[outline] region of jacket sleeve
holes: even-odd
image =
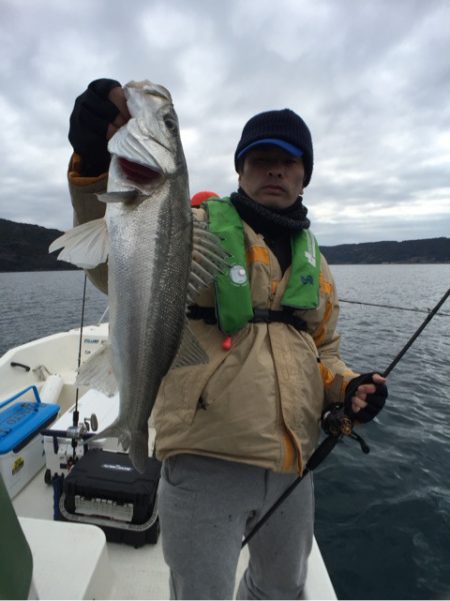
[[[73,154],[69,163],[68,176],[69,191],[74,212],[74,226],[80,225],[89,221],[103,217],[106,209],[105,204],[99,201],[96,195],[106,191],[107,183],[107,172],[96,177],[85,177],[80,175],[80,169],[81,159],[77,154]],[[108,278],[107,273],[107,263],[100,265],[94,269],[86,270],[87,275],[93,284],[101,291],[106,294],[108,293],[107,282]]]
[[[321,319],[312,333],[313,338],[317,348],[320,360],[319,366],[324,386],[325,396],[324,401],[326,406],[329,403],[343,402],[347,385],[350,380],[358,375],[346,366],[340,355],[339,348],[340,337],[336,330],[339,313],[339,303],[333,276],[325,259],[322,257],[321,273],[320,275]]]

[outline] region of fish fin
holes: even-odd
[[[130,438],[130,443],[128,452],[131,461],[136,470],[142,473],[145,471],[146,463],[149,455],[148,448],[148,428],[144,431],[132,431]]]
[[[205,364],[209,362],[209,357],[200,344],[190,328],[187,320],[186,320],[179,349],[171,365],[171,369],[173,368],[190,366],[192,365]]]
[[[134,190],[123,191],[109,192],[98,194],[97,195],[98,200],[105,203],[113,203],[120,202],[129,203],[135,201],[139,194],[135,188]]]
[[[103,431],[98,433],[95,437],[90,438],[89,442],[106,438],[117,438],[124,451],[128,452],[131,462],[137,471],[141,473],[145,472],[146,462],[149,456],[148,443],[149,436],[147,427],[144,431],[131,431],[128,426],[124,425],[119,417],[117,420]]]
[[[112,364],[110,354],[110,346],[107,344],[102,346],[85,361],[80,367],[78,371],[78,375],[76,381],[76,386],[85,386],[99,390],[109,396],[112,396],[118,389],[117,382],[112,368]]]
[[[119,417],[109,426],[104,430],[100,432],[96,433],[97,434],[89,439],[89,444],[96,440],[99,440],[107,438],[116,438],[120,443],[124,451],[127,451],[130,445],[131,439],[131,435],[130,431],[128,427],[124,425]]]
[[[202,289],[210,285],[218,274],[224,271],[229,267],[228,262],[229,255],[222,247],[219,238],[207,230],[205,223],[194,218],[193,223],[193,246],[191,267],[191,271],[188,286],[188,292],[187,305],[192,304]]]
[[[104,218],[94,220],[90,221],[74,228],[53,241],[49,248],[50,253],[56,250],[63,249],[58,256],[58,260],[62,260],[76,265],[82,268],[89,269],[107,261],[109,250],[109,243],[106,223]]]

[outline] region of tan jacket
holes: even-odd
[[[192,453],[252,464],[278,471],[302,472],[319,439],[321,413],[326,403],[342,401],[346,384],[355,374],[346,367],[339,355],[339,337],[336,330],[339,309],[333,278],[325,260],[321,257],[320,302],[318,309],[296,312],[307,322],[308,332],[299,332],[289,325],[278,323],[250,323],[233,337],[230,350],[224,350],[222,345],[225,337],[215,325],[208,325],[202,320],[190,320],[190,327],[209,356],[209,364],[172,369],[163,380],[152,416],[156,431],[156,452],[160,459],[181,453]],[[282,277],[279,262],[260,236],[245,223],[244,230],[248,269],[254,308],[280,310],[280,304],[290,273],[290,267]],[[92,187],[98,186],[99,181],[81,184],[69,176],[72,199],[78,223],[88,220],[94,204],[101,204],[92,195]],[[198,305],[214,307],[213,287],[200,294]],[[96,285],[105,290],[102,274],[90,272],[90,277]],[[198,219],[206,219],[205,211],[198,209],[194,212]]]
[[[69,164],[68,174],[69,190],[74,211],[74,226],[79,225],[104,216],[106,208],[106,204],[99,201],[95,195],[105,192],[107,184],[107,172],[97,177],[85,177],[79,176],[80,163],[81,159],[78,155],[74,153]],[[89,278],[98,289],[107,294],[107,265],[103,264],[86,272]]]

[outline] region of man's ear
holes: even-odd
[[[244,168],[245,156],[244,158],[240,157],[242,158],[238,159],[236,166],[236,170],[240,179],[243,173]]]
[[[240,160],[237,165],[238,181],[239,187],[241,184],[241,180],[243,175],[244,167],[244,161],[242,160]]]

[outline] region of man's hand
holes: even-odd
[[[96,176],[108,170],[110,158],[107,148],[107,142],[118,129],[129,120],[130,116],[122,87],[118,81],[109,79],[98,79],[90,83],[87,90],[77,98],[70,119],[69,139],[75,151],[82,159],[82,176]]]
[[[384,405],[388,394],[387,388],[385,384],[386,380],[380,375],[376,373],[368,373],[357,377],[350,381],[346,389],[346,394],[344,402],[345,412],[352,420],[362,423],[366,423],[370,421],[380,412]]]
[[[116,106],[119,111],[113,122],[109,123],[106,134],[106,139],[109,140],[116,132],[122,126],[129,120],[131,116],[128,109],[124,92],[122,87],[116,87],[112,88],[108,95],[108,100]]]

